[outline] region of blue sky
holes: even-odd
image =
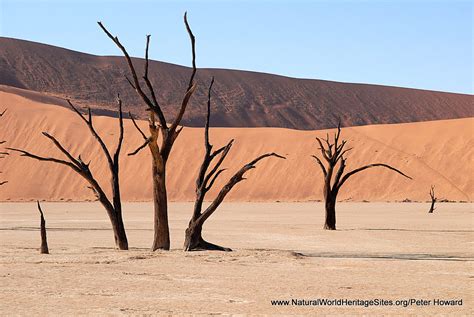
[[[471,1],[289,1],[107,1],[44,1],[0,0],[0,35],[40,42],[98,55],[119,55],[119,51],[97,26],[96,22],[100,20],[120,39],[134,56],[143,56],[145,34],[152,34],[150,58],[183,65],[190,65],[190,45],[182,20],[183,13],[187,10],[189,21],[197,39],[197,67],[207,67],[251,70],[302,78],[312,78],[338,81],[367,83],[466,93],[473,93],[473,5]]]

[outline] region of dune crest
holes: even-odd
[[[368,126],[344,128],[342,134],[354,149],[348,156],[347,171],[364,164],[382,162],[395,166],[414,178],[413,182],[388,171],[374,169],[356,176],[348,182],[339,195],[340,200],[360,201],[429,200],[430,185],[435,184],[439,199],[471,201],[474,193],[473,174],[474,139],[473,135],[474,118],[402,124]],[[319,168],[310,155],[318,153],[315,136],[325,136],[328,130],[302,131],[279,128],[212,128],[211,141],[217,147],[223,145],[231,138],[235,138],[235,145],[223,166],[229,168],[209,195],[209,200],[233,172],[258,155],[265,152],[276,152],[287,157],[286,161],[268,159],[248,174],[248,179],[237,186],[228,197],[228,201],[309,201],[322,199],[322,176]],[[42,130],[51,133],[76,156],[80,154],[85,161],[91,160],[91,169],[108,189],[107,169],[102,155],[94,155],[100,150],[85,126],[75,114],[66,108],[31,100],[13,93],[0,92],[1,105],[9,109],[3,121],[2,139],[8,140],[7,146],[26,149],[31,152],[49,156],[62,157],[50,141],[41,135]],[[35,161],[12,153],[2,164],[3,177],[10,182],[0,190],[0,201],[25,201],[37,199],[54,201],[69,200],[75,201],[94,200],[94,196],[82,179],[66,168],[52,163]],[[168,178],[168,195],[171,201],[190,201],[194,199],[195,178],[203,156],[203,129],[186,127],[178,139],[169,161]],[[133,157],[122,156],[121,166],[122,196],[125,201],[151,201],[151,169],[148,149]],[[98,116],[93,118],[97,129],[107,143],[114,147],[117,124],[113,117]],[[126,133],[123,153],[130,153],[143,141],[129,119],[124,124]],[[141,120],[140,125],[146,131],[147,123]]]

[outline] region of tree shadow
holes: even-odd
[[[474,231],[472,230],[438,230],[430,229],[426,230],[420,229],[412,229],[392,228],[352,228],[348,229],[338,229],[338,231],[392,231],[413,232],[438,232],[459,233],[473,233]]]
[[[47,230],[50,231],[109,231],[112,229],[110,228],[94,228],[89,227],[85,228],[77,227],[48,227]],[[0,231],[40,231],[39,227],[8,227],[6,228],[0,228]],[[128,228],[127,231],[151,231],[154,229],[138,228]]]
[[[366,253],[335,253],[323,252],[319,253],[299,252],[295,252],[295,254],[301,257],[318,258],[325,258],[348,259],[370,259],[393,260],[400,260],[415,261],[419,260],[426,261],[452,261],[467,262],[474,261],[474,257],[470,256],[459,255],[451,254],[439,254],[417,253],[372,253],[374,254]]]

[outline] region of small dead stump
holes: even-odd
[[[40,205],[39,201],[37,201],[37,205],[40,215],[40,224],[41,240],[41,244],[40,253],[43,254],[49,254],[49,252],[47,240],[46,228],[46,224],[43,212]]]

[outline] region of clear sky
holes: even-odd
[[[183,11],[188,11],[188,18],[197,39],[197,67],[241,69],[272,73],[295,77],[378,84],[467,93],[473,93],[473,1],[387,1],[383,0],[361,1],[224,1],[114,1],[110,0],[82,1],[44,1],[0,0],[0,35],[40,42],[98,55],[120,55],[119,51],[97,26],[96,22],[100,20],[114,33],[118,35],[133,56],[143,56],[145,35],[152,34],[150,55],[153,59],[184,65],[190,65],[190,45],[182,20]]]

